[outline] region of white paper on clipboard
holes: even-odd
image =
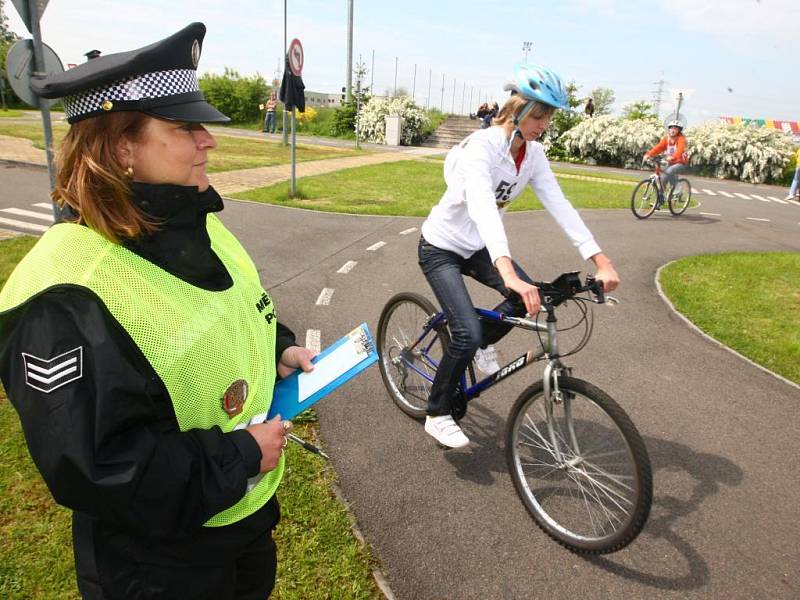
[[[359,364],[368,355],[363,346],[355,339],[351,339],[333,349],[321,360],[314,365],[314,369],[310,372],[301,372],[298,377],[298,402],[303,401],[333,381],[342,374]]]

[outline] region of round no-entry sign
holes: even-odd
[[[290,68],[293,74],[297,76],[301,76],[304,62],[304,53],[302,45],[299,39],[295,38],[290,43],[288,55]]]

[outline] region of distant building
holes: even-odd
[[[342,94],[338,93],[331,93],[317,92],[306,90],[305,93],[306,106],[339,108],[342,104]]]

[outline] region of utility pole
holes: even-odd
[[[371,68],[370,75],[371,73],[370,87],[369,89],[370,93],[374,95],[373,82],[374,84],[374,67],[375,55],[375,51],[373,48],[372,53],[372,59]]]
[[[352,69],[353,21],[353,0],[348,0],[348,20],[347,43],[347,67],[346,90],[346,100],[351,99],[352,89]]]
[[[460,112],[463,116],[464,112],[465,90],[465,86],[466,86],[465,82],[463,82],[462,89],[462,97],[461,110]]]
[[[412,94],[411,96],[415,103],[415,94],[416,76],[417,66],[415,62],[414,67],[413,81],[412,88]]]
[[[441,101],[440,110],[442,113],[444,112],[443,107],[444,98],[445,80],[445,75],[443,72],[442,80],[441,97]]]
[[[663,71],[662,74],[662,78],[653,84],[658,86],[656,90],[652,91],[655,108],[655,112],[656,116],[660,118],[660,107],[662,102],[662,98],[664,91],[664,86],[666,82],[663,78]]]
[[[470,90],[469,107],[470,109],[474,106],[472,102],[473,92],[473,87],[471,86]]]
[[[394,80],[394,86],[393,97],[397,97],[397,75],[399,58],[397,56],[396,59],[395,71]]]
[[[453,88],[453,94],[451,106],[451,114],[455,114],[454,108],[456,89],[456,80],[454,77]]]

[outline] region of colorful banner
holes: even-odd
[[[797,136],[800,135],[800,122],[796,121],[786,121],[766,119],[755,119],[739,117],[720,117],[720,120],[729,124],[746,125],[755,125],[768,128],[781,130],[789,134]]]

